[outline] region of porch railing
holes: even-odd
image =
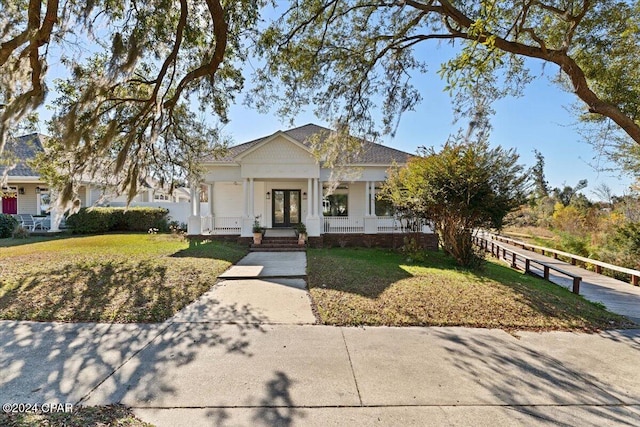
[[[364,217],[349,217],[324,217],[324,224],[323,229],[324,233],[364,233]]]
[[[213,221],[213,229],[211,226],[211,222],[209,222],[209,229],[211,234],[218,235],[233,235],[241,233],[242,219],[241,217],[214,217],[212,223]],[[204,221],[205,218],[203,218],[203,230],[205,230]]]
[[[401,219],[391,216],[379,216],[374,218],[376,219],[376,233],[389,233],[424,232],[431,232],[425,220],[413,220]],[[346,217],[324,217],[323,232],[329,234],[334,233],[338,234],[345,233],[363,233],[365,228],[364,225],[364,217],[355,217],[350,216]]]
[[[380,233],[385,233],[402,232],[402,225],[401,221],[394,217],[390,216],[377,216],[377,231]]]

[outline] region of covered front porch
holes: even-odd
[[[210,182],[192,188],[191,212],[188,231],[189,235],[237,235],[243,237],[251,237],[254,223],[258,223],[264,229],[294,228],[301,223],[305,224],[309,237],[315,237],[324,234],[354,234],[403,233],[409,231],[431,232],[425,224],[419,224],[395,217],[388,206],[377,201],[376,196],[380,183],[376,181],[352,182],[338,185],[315,178],[303,180],[277,180],[266,178],[249,178],[239,181],[226,181]]]

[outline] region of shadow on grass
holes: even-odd
[[[185,306],[189,301],[188,296],[172,286],[168,286],[166,278],[167,267],[154,264],[146,260],[129,264],[113,261],[68,264],[59,269],[54,269],[23,276],[14,288],[0,297],[0,310],[5,318],[44,321],[57,320],[83,322],[93,321],[112,322],[145,322],[160,321],[167,318],[177,306]]]
[[[474,280],[482,282],[490,281],[493,277],[488,277],[486,271],[476,271],[459,266],[454,259],[441,251],[424,251],[424,259],[418,261],[409,256],[394,251],[381,249],[341,248],[308,250],[309,282],[310,287],[320,287],[348,292],[371,298],[376,298],[390,286],[401,280],[415,276],[408,271],[413,267],[433,268],[442,271],[449,271],[473,276]]]
[[[332,248],[330,249],[311,249],[307,251],[307,267],[309,288],[331,289],[363,296],[369,298],[377,298],[386,288],[396,282],[413,276],[401,267],[403,256],[395,252],[376,249],[342,248]]]
[[[593,330],[628,327],[634,325],[620,316],[608,313],[600,307],[556,285],[488,261],[482,270],[472,270],[459,267],[454,259],[441,252],[426,252],[423,260],[417,262],[399,253],[377,249],[332,249],[328,250],[310,250],[308,254],[309,285],[316,304],[321,307],[330,323],[341,324],[376,324],[377,320],[385,324],[408,325],[450,325],[541,329],[574,328],[584,330]],[[382,296],[392,285],[415,276],[415,280],[406,281]],[[326,293],[321,290],[331,290],[343,293]],[[368,299],[350,298],[347,294]]]

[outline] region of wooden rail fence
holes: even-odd
[[[629,275],[631,284],[637,286],[640,284],[640,271],[614,265],[604,262],[561,251],[544,247],[531,244],[502,236],[485,233],[485,236],[491,236],[491,239],[499,241],[520,247],[525,250],[536,252],[538,249],[542,255],[553,254],[554,259],[558,259],[559,256],[567,258],[572,265],[576,265],[577,261],[584,262],[582,263],[593,265],[596,273],[599,274],[603,274],[603,269],[605,269]]]
[[[475,244],[485,251],[489,252],[495,257],[506,261],[510,263],[511,268],[524,270],[525,274],[529,274],[539,276],[549,281],[550,279],[550,271],[553,270],[572,279],[572,293],[579,294],[582,277],[562,269],[556,266],[546,264],[542,261],[537,260],[516,252],[494,241],[481,236],[476,235],[473,239]],[[535,265],[537,269],[543,271],[541,276],[531,268]]]

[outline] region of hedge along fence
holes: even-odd
[[[96,207],[94,208],[82,208],[76,213],[68,217],[66,221],[66,226],[74,233],[78,234],[101,233],[112,231],[147,231],[152,228],[156,228],[161,231],[168,231],[167,217],[169,210],[162,208],[124,208]]]

